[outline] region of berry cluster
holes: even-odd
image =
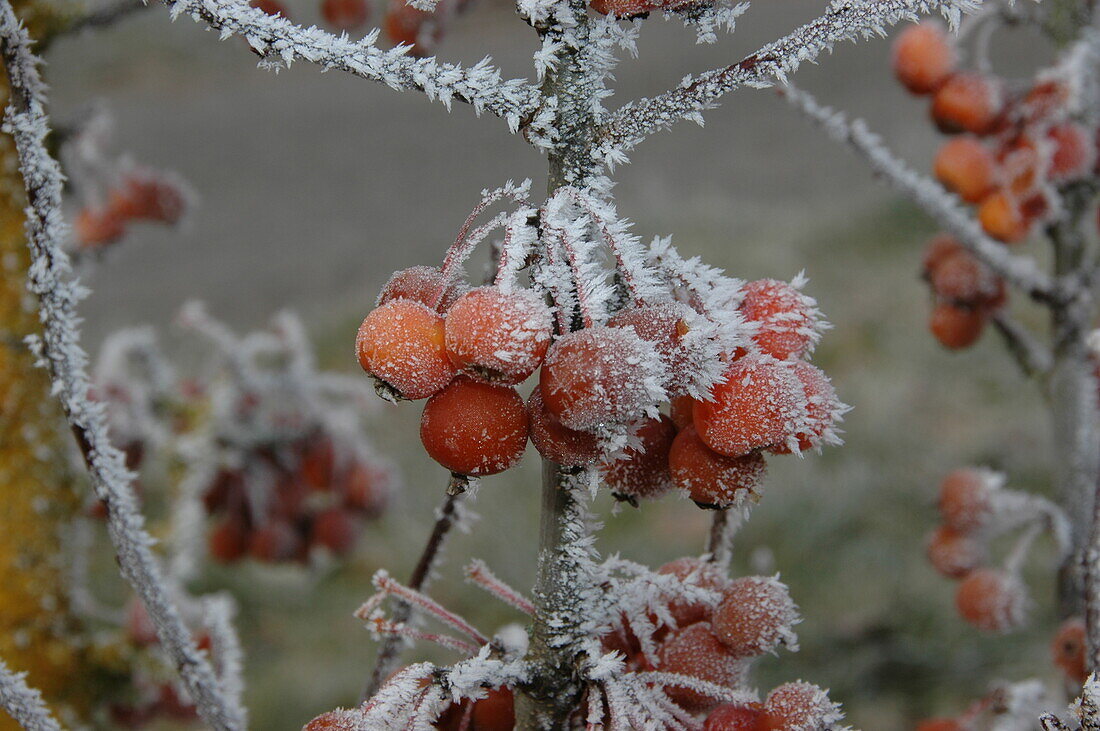
[[[929,242],[923,259],[923,277],[929,283],[935,302],[929,324],[932,334],[944,347],[955,350],[968,347],[979,339],[990,316],[1005,304],[1007,297],[1004,281],[965,249],[954,237],[941,233]]]
[[[556,224],[549,204],[541,213],[542,231],[527,231],[527,241],[553,236],[539,261],[529,248],[502,249],[500,272],[492,285],[469,289],[455,273],[473,245],[466,238],[472,216],[441,268],[419,266],[394,273],[359,329],[355,346],[360,366],[375,379],[380,394],[389,399],[426,399],[420,436],[428,455],[458,476],[479,477],[499,473],[520,462],[529,436],[542,457],[565,467],[594,469],[617,497],[634,502],[680,488],[703,507],[743,506],[759,485],[765,470],[764,452],[793,454],[838,441],[835,428],[844,410],[825,374],[806,360],[824,327],[814,301],[801,292],[802,281],[760,280],[744,284],[710,270],[687,276],[675,251],[661,239],[646,253],[625,235],[603,237],[618,270],[611,274],[583,260],[596,244],[570,238],[566,224]],[[604,231],[622,228],[597,202],[582,197],[581,209]],[[539,370],[538,384],[525,403],[515,387]],[[519,267],[531,267],[530,287],[519,286]],[[595,299],[602,292],[607,310],[599,313]],[[672,417],[657,409],[668,398]],[[605,282],[614,273],[616,286]]]
[[[186,196],[180,184],[169,176],[145,170],[134,169],[124,174],[118,182],[109,189],[107,202],[101,206],[87,205],[79,211],[74,222],[74,228],[77,244],[81,249],[99,249],[120,240],[132,223],[143,221],[173,225],[180,221],[188,205]]]
[[[1004,476],[983,468],[960,468],[949,473],[940,484],[938,505],[942,523],[931,534],[927,543],[927,556],[933,567],[943,575],[960,581],[956,594],[956,607],[962,618],[977,628],[992,632],[1007,632],[1018,628],[1025,622],[1030,601],[1026,587],[1019,574],[1020,567],[1039,529],[1049,530],[1062,545],[1067,540],[1065,521],[1057,507],[1040,497],[1003,488]],[[1002,568],[988,566],[990,544],[997,536],[1025,528]]]
[[[1029,729],[1035,727],[1037,718],[1047,713],[1052,704],[1059,703],[1049,696],[1042,683],[1036,680],[1028,680],[1015,683],[998,684],[983,696],[974,701],[958,716],[930,718],[918,723],[915,731],[984,731],[988,729]]]

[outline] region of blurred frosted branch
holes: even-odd
[[[14,672],[0,659],[0,704],[20,726],[28,731],[61,731],[61,727],[48,710],[39,691],[28,686],[25,681],[25,674]]]
[[[97,495],[107,507],[108,527],[122,573],[139,594],[156,626],[158,637],[181,676],[203,719],[216,729],[236,729],[245,726],[243,710],[231,706],[222,693],[209,662],[199,652],[163,580],[161,569],[151,549],[154,541],[144,528],[122,453],[110,443],[103,405],[90,400],[86,353],[81,347],[76,306],[86,291],[72,278],[69,260],[61,247],[66,229],[60,212],[62,181],[61,170],[44,145],[50,129],[44,106],[44,87],[38,74],[36,57],[30,52],[30,40],[8,0],[0,0],[0,47],[9,78],[11,93],[4,129],[14,138],[27,195],[26,230],[31,257],[28,286],[38,299],[43,334],[29,343],[53,381],[53,388],[80,448]]]
[[[1047,374],[1052,366],[1052,356],[1048,348],[1044,347],[1031,333],[1007,313],[1001,312],[995,312],[991,319],[995,327],[1005,342],[1008,350],[1015,360],[1024,374],[1030,377],[1041,377]]]

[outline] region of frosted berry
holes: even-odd
[[[766,474],[766,463],[764,457],[756,451],[737,457],[730,457],[714,452],[700,438],[695,427],[691,426],[678,433],[669,452],[669,465],[674,484],[680,489],[687,491],[693,501],[702,506],[720,508],[743,505],[748,500],[756,496]]]
[[[972,345],[980,338],[987,319],[987,313],[981,308],[959,306],[948,303],[939,303],[934,308],[930,319],[929,328],[936,339],[945,347],[952,350],[966,348]]]
[[[825,731],[842,718],[838,705],[832,702],[825,691],[815,685],[804,682],[792,682],[777,687],[769,693],[764,705],[764,717],[761,730],[772,731]]]
[[[820,369],[805,361],[796,361],[792,364],[796,375],[802,385],[806,404],[806,417],[802,425],[795,433],[794,437],[797,441],[800,452],[816,448],[830,440],[836,441],[834,429],[846,408],[840,401],[828,376]],[[769,450],[777,454],[788,454],[793,451],[789,444],[781,444]]]
[[[1060,183],[1080,179],[1093,167],[1096,157],[1096,149],[1087,130],[1080,124],[1069,122],[1052,126],[1047,133],[1047,137],[1054,144],[1047,173],[1049,180]]]
[[[289,16],[284,5],[278,0],[250,0],[249,5],[251,7],[257,9],[270,16],[281,17],[287,18]]]
[[[324,713],[310,721],[301,731],[358,731],[363,719],[361,713],[353,710],[338,709]]]
[[[930,563],[941,574],[950,578],[961,578],[985,563],[987,556],[987,552],[984,543],[970,534],[961,532],[948,526],[940,526],[929,536],[926,546],[926,553]]]
[[[408,299],[395,299],[377,308],[366,317],[359,329],[356,340],[356,348],[360,365],[367,372],[392,387],[403,397],[414,400],[431,396],[449,383],[457,371],[445,351],[443,318],[422,304]]]
[[[347,554],[354,546],[358,536],[359,526],[355,519],[347,510],[337,507],[332,507],[322,511],[315,516],[310,533],[310,545],[326,548],[334,554],[339,556]]]
[[[253,558],[262,562],[276,563],[291,560],[297,556],[302,547],[302,539],[289,523],[281,520],[273,520],[253,530],[250,537],[248,549],[249,553]]]
[[[1026,238],[1030,230],[1029,223],[1022,210],[1019,199],[1006,190],[1002,189],[991,193],[982,200],[977,212],[979,222],[986,233],[991,237],[1005,243],[1016,243]]]
[[[922,262],[922,269],[925,276],[931,276],[941,263],[953,255],[964,250],[961,244],[952,236],[948,234],[937,234],[926,246]]]
[[[440,464],[455,473],[476,476],[493,475],[514,466],[522,458],[529,432],[529,420],[523,400],[512,387],[482,383],[460,375],[452,383],[429,400],[422,415],[420,433],[422,442],[429,455]]]
[[[426,56],[442,37],[443,30],[439,20],[431,13],[423,11],[408,5],[402,0],[391,0],[383,24],[386,35],[393,44],[402,44],[411,46],[410,54],[414,56]]]
[[[893,66],[896,77],[913,94],[930,94],[941,86],[955,69],[957,58],[953,45],[940,24],[933,22],[926,22],[905,29],[899,33],[893,45]]]
[[[973,571],[960,582],[956,595],[956,606],[963,619],[979,629],[992,632],[1005,632],[1018,628],[1026,619],[1028,600],[1025,588],[1019,577],[1001,570],[987,568]]]
[[[564,335],[551,346],[541,371],[539,387],[544,406],[563,424],[571,429],[590,430],[602,425],[628,423],[641,416],[660,399],[660,381],[661,365],[650,344],[644,342],[632,329],[595,326]]]
[[[1025,195],[1039,183],[1043,167],[1044,161],[1034,140],[1027,134],[1018,134],[1002,144],[997,154],[1000,176],[1006,190],[1015,195]]]
[[[752,576],[735,579],[722,591],[722,598],[715,609],[711,622],[714,633],[732,653],[742,657],[755,657],[772,651],[780,644],[794,645],[796,639],[791,626],[798,621],[797,609],[786,586],[773,577]]]
[[[747,355],[731,363],[727,369],[725,382],[714,386],[711,401],[697,401],[693,409],[695,427],[704,443],[718,453],[733,457],[743,456],[756,449],[770,447],[784,442],[807,420],[804,389],[790,363],[759,353]]]
[[[815,301],[791,284],[773,279],[763,279],[746,283],[742,289],[743,298],[739,310],[746,320],[758,326],[753,339],[763,352],[780,360],[803,357],[811,351],[819,335],[820,323]]]
[[[487,697],[476,701],[473,706],[470,730],[475,731],[511,731],[515,726],[514,695],[512,690],[503,686],[496,689],[490,690]]]
[[[676,435],[675,426],[670,418],[662,414],[655,417],[646,417],[635,433],[641,443],[640,449],[626,448],[623,456],[600,469],[604,481],[614,495],[628,498],[656,498],[662,496],[672,488],[672,480],[669,469],[669,451]]]
[[[445,314],[445,342],[448,355],[459,370],[475,378],[489,382],[515,384],[524,380],[539,367],[550,345],[553,324],[550,309],[536,293],[530,290],[503,291],[498,287],[482,287],[463,294]]]
[[[987,525],[992,517],[996,492],[999,488],[997,475],[985,469],[971,468],[960,468],[949,473],[942,481],[939,489],[938,508],[944,523],[948,526],[960,532],[970,532],[978,530]]]
[[[365,24],[369,16],[369,7],[366,0],[322,0],[321,13],[326,22],[331,26],[339,30],[348,31],[358,28]]]
[[[947,133],[968,132],[978,135],[986,135],[994,130],[1003,106],[1003,93],[999,84],[980,74],[968,72],[952,74],[937,90],[933,98],[931,112],[933,119],[942,131]]]
[[[657,574],[675,576],[683,582],[718,592],[729,583],[723,572],[714,564],[695,557],[682,557],[665,564],[658,569]],[[710,619],[713,610],[709,604],[700,602],[691,602],[684,599],[675,599],[668,604],[669,611],[679,628],[684,628],[699,622]]]
[[[211,557],[216,561],[222,563],[230,563],[238,560],[244,556],[248,549],[249,536],[247,528],[242,521],[234,517],[227,517],[215,526],[210,533],[208,539],[208,549]]]
[[[645,16],[650,12],[661,7],[661,3],[655,3],[648,0],[590,0],[590,7],[596,12],[602,15],[611,15],[620,19],[628,19]]]
[[[950,718],[937,718],[925,720],[919,723],[916,728],[916,731],[964,731],[964,727],[956,719]]]
[[[125,234],[125,220],[115,212],[109,209],[84,208],[78,214],[74,223],[74,231],[77,242],[82,247],[93,248],[112,243],[120,239]]]
[[[527,406],[530,422],[530,437],[537,451],[546,459],[564,466],[581,466],[593,464],[600,457],[600,447],[598,437],[590,432],[570,429],[561,424],[544,406],[540,391],[536,388],[529,397]]]
[[[703,731],[758,731],[763,715],[763,704],[756,703],[741,705],[727,703],[717,707],[708,714],[703,726]]]
[[[980,201],[995,188],[997,180],[997,166],[993,153],[975,137],[967,135],[948,140],[941,146],[934,159],[934,173],[938,180],[968,203],[976,203]]]
[[[152,174],[136,171],[130,173],[125,179],[120,189],[112,191],[109,207],[124,218],[149,220],[169,224],[177,223],[183,216],[187,202],[183,192],[175,185],[167,180],[159,179]]]
[[[683,340],[691,331],[693,322],[698,316],[688,305],[677,302],[664,302],[657,304],[635,305],[621,310],[607,322],[609,326],[633,329],[641,339],[651,344],[656,350],[664,363],[667,375],[665,386],[669,394],[683,393],[694,379],[696,369],[692,362],[692,353]]]
[[[355,461],[348,469],[341,483],[341,492],[344,505],[369,517],[375,517],[381,514],[387,503],[388,484],[391,478],[387,470],[380,467]]]
[[[1002,289],[1000,279],[990,270],[967,251],[961,250],[954,254],[946,256],[931,274],[930,283],[933,291],[938,297],[953,303],[967,305],[976,305],[996,300]]]
[[[462,295],[462,286],[453,282],[444,288],[442,271],[436,267],[419,265],[395,272],[383,287],[375,305],[380,306],[392,300],[400,298],[410,299],[444,313]]]
[[[706,622],[699,622],[671,634],[660,646],[658,670],[689,676],[730,688],[737,687],[744,679],[747,669],[745,661],[731,653],[718,639]],[[692,713],[708,711],[720,704],[719,700],[682,687],[666,686],[666,691],[670,698]]]
[[[301,462],[299,467],[302,478],[312,489],[320,491],[326,490],[331,486],[335,467],[335,448],[330,438],[320,436],[309,441],[302,450]]]
[[[1085,624],[1082,618],[1076,617],[1065,620],[1058,630],[1051,644],[1051,654],[1054,665],[1059,668],[1068,680],[1078,684],[1083,684],[1088,675],[1086,656],[1087,641]]]
[[[1045,79],[1037,82],[1027,93],[1020,104],[1021,115],[1026,122],[1038,122],[1047,121],[1056,117],[1064,111],[1071,99],[1071,92],[1065,83],[1055,79]]]

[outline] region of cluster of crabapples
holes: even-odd
[[[78,212],[74,224],[74,230],[77,246],[84,250],[95,250],[116,242],[122,238],[133,223],[144,221],[171,225],[179,222],[187,208],[187,198],[178,183],[169,177],[148,170],[134,169],[128,171],[109,189],[106,202],[99,205],[86,205]]]
[[[956,47],[941,25],[926,21],[903,31],[895,41],[893,61],[896,78],[913,94],[931,96],[931,118],[941,132],[951,135],[936,152],[932,168],[938,180],[965,203],[975,206],[978,220],[986,235],[1007,245],[1023,242],[1036,227],[1050,221],[1060,207],[1059,189],[1096,174],[1097,129],[1076,118],[1078,104],[1071,84],[1058,67],[1038,75],[1028,87],[1017,90],[1003,80],[983,72],[960,69]],[[1004,286],[998,279],[944,238],[937,238],[929,247],[925,267],[936,301],[930,329],[947,348],[967,347],[977,339],[989,314],[1004,303]]]
[[[602,324],[591,323],[570,332],[555,331],[554,311],[535,290],[497,285],[469,289],[444,277],[440,269],[421,266],[394,273],[359,329],[355,346],[360,364],[389,398],[427,399],[419,431],[427,454],[456,475],[480,477],[501,472],[520,462],[529,438],[543,458],[568,468],[598,466],[601,478],[619,499],[655,498],[679,487],[701,506],[721,508],[744,504],[761,482],[766,466],[763,451],[786,455],[835,441],[834,426],[843,410],[825,373],[805,360],[822,328],[815,304],[795,286],[772,279],[743,284],[732,307],[753,331],[751,342],[721,356],[723,375],[705,396],[693,399],[687,392],[693,376],[692,349],[709,314],[677,300],[627,303]],[[634,439],[611,460],[604,460],[604,430],[626,426]],[[525,403],[515,387],[538,370],[538,384]],[[662,397],[671,399],[671,417],[656,411]]]

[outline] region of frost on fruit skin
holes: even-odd
[[[61,727],[52,716],[39,691],[28,686],[25,681],[25,673],[15,673],[0,658],[0,706],[24,729],[31,731],[61,731]]]
[[[512,385],[524,380],[539,367],[549,347],[553,325],[551,312],[538,294],[531,290],[513,290],[505,293],[498,287],[482,287],[464,294],[447,311],[444,324],[447,353],[458,368],[473,378]]]
[[[530,438],[535,447],[544,458],[563,466],[584,466],[593,464],[599,459],[601,452],[599,438],[595,433],[570,429],[558,422],[556,418],[545,409],[539,389],[535,387],[528,400],[527,405],[530,421]]]
[[[792,626],[800,621],[799,614],[786,586],[777,577],[749,576],[733,580],[723,591],[721,600],[715,609],[711,623],[714,632],[720,641],[736,655],[744,657],[753,657],[774,651],[777,646],[782,645],[793,651],[798,651],[797,638]]]
[[[609,326],[631,328],[645,341],[652,344],[664,362],[666,375],[665,390],[670,397],[686,393],[697,384],[706,384],[708,380],[704,364],[716,355],[714,347],[716,326],[685,303],[670,301],[647,304],[635,304],[619,310],[608,322]]]
[[[997,493],[1004,486],[1005,476],[985,468],[959,468],[950,473],[941,481],[938,505],[941,516],[945,524],[958,531],[967,532],[978,530],[986,526],[992,518]]]
[[[442,271],[437,267],[418,265],[395,272],[382,288],[376,301],[376,306],[381,306],[392,300],[400,298],[410,299],[434,309],[441,290],[445,292],[439,304],[439,311],[444,312],[463,294],[463,287],[454,281],[444,288]]]
[[[822,319],[815,300],[800,291],[807,280],[800,274],[790,283],[772,279],[756,280],[745,284],[742,288],[740,310],[744,318],[757,326],[752,339],[762,351],[780,360],[803,358],[810,354],[827,325]]]
[[[713,451],[701,440],[695,427],[690,425],[677,434],[669,454],[670,469],[675,486],[687,492],[690,498],[699,505],[721,509],[746,509],[759,498],[766,473],[766,460],[757,450],[738,457],[729,457]]]
[[[735,655],[720,641],[707,622],[700,622],[677,631],[662,643],[659,656],[658,670],[685,675],[727,687],[734,688],[743,684],[749,666],[746,660]],[[719,701],[686,688],[668,688],[667,692],[671,698],[687,710],[694,712],[706,711],[718,705]]]
[[[729,585],[729,580],[721,569],[713,563],[694,557],[683,557],[665,564],[658,569],[657,574],[674,576],[686,584],[696,585],[717,592]],[[668,609],[677,626],[682,628],[698,622],[710,619],[714,609],[714,602],[694,602],[682,599],[675,599],[668,604]]]
[[[806,402],[806,420],[802,426],[797,428],[792,439],[788,438],[786,443],[770,449],[774,454],[790,454],[793,450],[791,441],[797,441],[797,452],[800,453],[827,445],[833,446],[841,444],[839,425],[851,407],[840,401],[828,376],[820,369],[805,361],[794,361],[793,368],[802,386]]]
[[[628,423],[647,413],[655,413],[656,405],[665,398],[663,388],[664,366],[655,350],[630,329],[595,326],[564,335],[551,346],[542,368],[539,385],[542,399],[547,409],[570,429],[591,430],[604,425]]]
[[[971,534],[958,531],[948,526],[938,526],[926,540],[926,554],[930,563],[940,573],[949,578],[961,578],[987,562],[988,554],[985,543]]]
[[[715,388],[710,401],[697,401],[693,410],[695,427],[706,446],[721,454],[732,457],[744,456],[754,450],[794,442],[793,447],[798,447],[794,435],[807,432],[808,416],[805,391],[792,364],[761,353],[750,353],[728,364],[725,381]]]
[[[635,433],[640,443],[637,447],[628,447],[620,457],[600,467],[601,477],[612,493],[625,499],[657,499],[673,488],[668,456],[676,431],[671,419],[663,414],[654,417],[647,417],[637,429]]]
[[[459,376],[449,385],[429,399],[423,411],[420,431],[423,444],[429,455],[452,472],[474,476],[492,475],[512,467],[522,458],[529,432],[529,418],[523,401],[514,388],[478,382],[465,376]]]
[[[1023,581],[1015,574],[997,569],[979,569],[972,572],[959,584],[956,595],[956,606],[961,616],[968,622],[979,629],[990,632],[1005,633],[1017,629],[1026,622],[1030,606],[1030,601]]]
[[[303,727],[302,731],[359,731],[364,720],[363,715],[358,709],[344,709],[340,708],[322,714],[312,720]]]
[[[426,306],[409,299],[396,299],[388,302],[369,313],[360,326],[356,339],[356,350],[360,364],[366,372],[392,387],[403,397],[414,400],[428,397],[445,387],[455,375],[456,368],[446,354],[443,318]]]
[[[1052,660],[1056,667],[1071,681],[1079,684],[1084,683],[1089,674],[1086,659],[1086,647],[1087,643],[1085,623],[1081,617],[1072,617],[1065,620],[1059,628],[1051,643],[1051,652]]]
[[[765,715],[765,728],[780,729],[784,731],[826,731],[844,718],[839,706],[830,700],[826,691],[813,684],[799,681],[785,684],[771,690],[764,703]]]
[[[942,24],[930,19],[905,29],[898,34],[892,46],[892,60],[895,74],[900,82],[913,94],[926,94],[934,92],[954,70],[958,61],[953,42],[948,36]]]

